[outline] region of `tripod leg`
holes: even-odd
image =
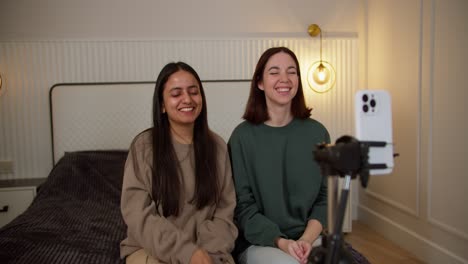
[[[336,208],[336,213],[335,224],[332,233],[327,240],[327,252],[325,262],[327,264],[337,264],[354,263],[350,253],[344,248],[342,229],[349,193],[351,177],[350,175],[346,175],[345,179],[345,183],[341,192],[340,201]]]
[[[346,175],[345,179],[345,183],[341,192],[339,205],[332,208],[335,210],[334,217],[335,222],[332,230],[333,232],[326,237],[323,241],[322,246],[314,249],[311,253],[309,257],[310,263],[316,264],[354,264],[355,262],[352,256],[344,246],[344,243],[342,231],[342,227],[348,199],[351,177],[352,176]]]

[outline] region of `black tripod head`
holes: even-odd
[[[322,175],[338,175],[342,177],[349,174],[354,180],[359,174],[360,178],[361,184],[365,189],[367,187],[369,178],[369,169],[370,167],[368,161],[369,159],[368,154],[370,145],[366,142],[361,142],[353,137],[345,135],[336,140],[335,145],[325,144],[320,144],[314,152],[315,159],[321,167]]]

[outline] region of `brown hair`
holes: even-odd
[[[303,91],[298,60],[295,54],[289,49],[285,47],[273,47],[266,50],[261,56],[256,66],[256,68],[252,78],[249,96],[243,118],[248,121],[254,124],[260,124],[270,119],[267,108],[265,95],[264,91],[258,88],[258,83],[263,80],[263,74],[267,63],[272,56],[280,52],[283,52],[291,56],[295,62],[297,67],[298,81],[298,91],[294,98],[292,99],[291,110],[292,115],[297,118],[305,119],[310,117],[312,109],[306,106]]]

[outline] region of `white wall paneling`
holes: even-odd
[[[369,181],[370,188],[365,192],[360,192],[358,218],[428,263],[468,263],[468,211],[466,193],[468,164],[466,160],[468,148],[466,137],[467,125],[464,107],[468,95],[466,85],[468,81],[465,66],[467,60],[468,30],[465,26],[467,22],[468,2],[461,0],[446,1],[435,0],[406,1],[402,0],[369,0],[366,19],[367,37],[365,63],[367,82],[371,87],[384,87],[392,93],[395,150],[401,155],[396,159],[394,172],[388,177],[374,177]]]
[[[168,62],[181,60],[187,62],[195,68],[203,80],[250,79],[259,56],[266,49],[272,46],[286,46],[294,50],[300,61],[303,77],[312,62],[319,59],[319,39],[305,38],[220,39],[104,41],[0,41],[0,70],[6,80],[7,91],[0,99],[0,159],[14,161],[14,174],[0,174],[0,179],[27,178],[46,177],[52,166],[49,106],[49,88],[58,83],[90,82],[154,81],[161,68]],[[323,42],[323,57],[336,67],[338,81],[332,91],[326,94],[317,94],[312,92],[305,81],[303,82],[308,104],[314,107],[313,116],[323,122],[329,129],[333,138],[353,132],[352,95],[357,88],[358,60],[357,37],[325,38]],[[222,101],[227,98],[218,98]]]
[[[468,183],[467,171],[468,143],[466,139],[467,124],[459,118],[466,115],[465,105],[468,92],[466,88],[467,79],[465,66],[467,57],[465,49],[468,44],[468,31],[465,27],[467,20],[465,14],[468,10],[468,2],[459,0],[448,3],[441,1],[434,1],[433,49],[432,51],[433,69],[434,74],[432,78],[430,113],[430,126],[431,134],[428,141],[433,149],[429,158],[431,164],[428,183],[429,194],[428,199],[428,218],[431,223],[456,236],[468,241],[468,209],[466,195],[466,187]]]

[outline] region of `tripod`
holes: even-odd
[[[381,169],[386,168],[386,164],[369,164],[368,159],[369,147],[381,147],[385,146],[386,142],[379,142],[359,141],[352,137],[348,136],[343,136],[337,140],[335,145],[320,144],[314,152],[315,159],[321,167],[322,175],[327,176],[339,176],[345,178],[345,182],[341,192],[339,203],[333,209],[336,211],[332,214],[335,216],[332,233],[326,236],[322,237],[322,246],[314,248],[309,257],[310,263],[325,264],[353,264],[355,263],[349,251],[344,247],[344,243],[342,229],[349,193],[351,180],[355,178],[359,175],[362,187],[366,188],[368,183],[370,169]]]
[[[348,200],[351,176],[346,174],[344,186],[341,192],[340,201],[336,209],[336,214],[335,222],[333,226],[333,231],[330,235],[322,237],[322,246],[314,248],[311,253],[309,259],[310,263],[342,264],[353,264],[355,263],[351,255],[348,251],[344,246],[343,239],[342,229],[345,211],[346,211],[346,205]]]

